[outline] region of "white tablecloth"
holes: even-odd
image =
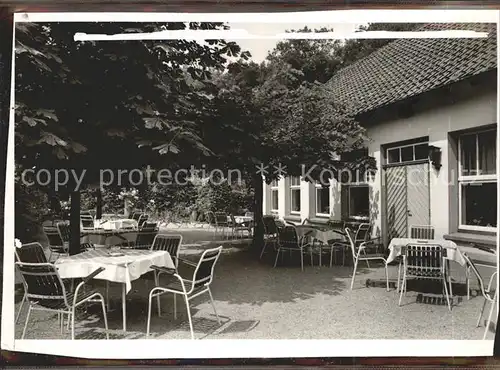
[[[133,228],[137,229],[138,227],[138,223],[136,220],[130,219],[120,219],[116,220],[107,220],[103,222],[101,220],[97,220],[95,223],[95,227],[98,228],[106,229],[110,229],[114,230],[126,228]]]
[[[83,230],[82,232],[84,235],[82,241],[92,243],[96,245],[106,246],[111,246],[118,245],[124,243],[135,243],[137,236],[138,230],[125,229],[115,230],[95,229],[93,230]]]
[[[246,223],[249,222],[253,221],[253,217],[249,216],[234,216],[235,222],[240,224],[246,222]],[[232,217],[228,216],[227,217],[228,222],[231,222],[231,218]]]
[[[423,240],[407,238],[393,238],[390,243],[388,248],[390,252],[387,263],[394,261],[397,257],[401,255],[401,248],[409,244],[419,244],[424,243],[429,244],[440,245],[444,248],[446,248],[446,259],[456,262],[465,267],[466,262],[460,250],[457,245],[453,242],[449,240]]]
[[[341,242],[346,241],[342,234],[329,229],[323,230],[319,228],[313,226],[307,225],[297,225],[296,228],[299,240],[309,232],[308,236],[317,240],[327,245],[329,241],[336,241]]]
[[[150,265],[155,265],[170,268],[176,268],[168,252],[164,251],[126,250],[121,250],[124,256],[113,257],[109,255],[109,251],[105,249],[96,249],[72,256],[58,259],[55,264],[59,271],[61,278],[82,278],[87,276],[98,268],[102,267],[106,269],[95,277],[98,279],[126,284],[126,289],[128,293],[131,288],[131,282],[150,270]]]

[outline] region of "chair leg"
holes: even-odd
[[[388,272],[388,267],[386,262],[384,261],[385,268],[386,284],[386,290],[389,291],[389,287]]]
[[[174,302],[174,320],[178,319],[177,318],[177,309],[176,298],[177,294],[174,294],[173,300]]]
[[[467,300],[470,300],[470,267],[469,265],[466,269],[466,282],[467,296]]]
[[[451,307],[449,295],[447,282],[445,276],[443,276],[443,283],[445,291],[445,295],[446,297],[449,310],[451,311]]]
[[[221,325],[220,319],[216,310],[215,304],[213,298],[210,288],[208,288],[208,292],[210,296],[211,304],[213,308],[215,314],[219,325]]]
[[[277,263],[280,253],[280,249],[278,248],[276,255],[274,266],[275,268],[277,264]]]
[[[21,339],[24,339],[27,327],[31,312],[31,305],[29,305],[26,319],[23,330],[22,334]]]
[[[74,340],[75,324],[75,307],[72,307],[71,316],[71,339]]]
[[[156,298],[157,304],[158,317],[161,317],[160,297],[159,294]],[[156,270],[155,272],[154,270],[155,287],[158,287],[159,285],[159,275]]]
[[[264,245],[261,251],[260,256],[259,258],[262,259],[262,257],[266,248],[267,244],[268,244],[267,241],[264,241]]]
[[[104,297],[101,295],[99,295],[100,299],[101,299],[101,303],[103,314],[105,328],[106,334],[106,339],[109,340],[109,334],[108,323],[107,319],[106,308],[104,300]]]
[[[397,292],[399,292],[401,287],[400,285],[401,281],[401,261],[400,259],[398,267],[397,284]]]
[[[185,294],[184,296],[188,317],[191,334],[191,339],[194,340],[194,332],[191,315],[188,298]]]
[[[480,311],[480,316],[479,314],[478,320],[476,326],[477,327],[481,326],[480,325],[480,323],[487,301],[487,300],[485,297],[484,300],[482,307]]]
[[[358,261],[358,259],[356,259],[354,265],[353,275],[351,281],[350,290],[354,289],[353,288],[354,281],[356,273]]]
[[[24,303],[26,299],[26,293],[24,293],[23,296],[18,313],[16,317],[16,321],[14,322],[18,323],[23,307]]]
[[[405,293],[406,287],[406,271],[403,271],[403,275],[402,282],[400,290],[400,294],[399,301],[398,305],[401,306],[401,304],[404,291]]]
[[[332,268],[333,262],[333,255],[334,249],[332,246],[330,254],[330,268]]]
[[[148,337],[150,332],[151,314],[152,302],[153,294],[155,293],[155,289],[152,289],[149,295],[148,306],[148,311],[147,324],[146,337]]]
[[[496,302],[496,292],[495,295],[494,299],[491,303],[491,306],[487,322],[486,321],[484,336],[483,335],[483,340],[485,340],[489,329],[492,317]],[[497,324],[498,326],[498,323]]]

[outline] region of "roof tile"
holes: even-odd
[[[357,114],[369,111],[464,79],[497,68],[497,46],[496,25],[489,23],[445,23],[441,24],[427,24],[421,27],[419,31],[430,30],[434,31],[454,29],[465,29],[489,33],[488,38],[464,38],[456,39],[450,38],[436,39],[399,39],[388,44],[349,66],[336,73],[326,86],[332,90],[335,100],[344,105],[351,114]]]

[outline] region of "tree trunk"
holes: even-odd
[[[69,254],[74,255],[80,253],[80,236],[81,232],[80,227],[80,191],[73,191],[71,194],[70,224],[70,233]]]
[[[102,218],[102,192],[100,188],[97,189],[96,198],[96,216],[95,218],[99,220]]]
[[[263,181],[261,176],[256,174],[252,178],[254,189],[254,202],[253,206],[254,218],[254,229],[253,244],[253,248],[259,251],[263,247],[264,241],[264,231],[262,217],[263,219]]]

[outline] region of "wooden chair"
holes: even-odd
[[[304,270],[303,256],[305,252],[305,248],[310,246],[310,244],[305,242],[306,238],[299,238],[295,226],[288,225],[279,231],[276,255],[274,266],[275,268],[281,252],[282,253],[289,251],[291,255],[294,252],[299,252],[301,256],[301,270]]]

